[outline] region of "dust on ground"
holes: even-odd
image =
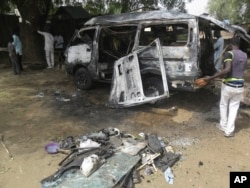
[[[232,138],[226,138],[215,126],[219,119],[219,110],[218,106],[219,98],[218,91],[203,89],[197,92],[180,92],[172,93],[171,97],[163,101],[159,108],[168,109],[174,107],[178,109],[176,115],[163,115],[152,111],[153,105],[145,105],[122,109],[111,109],[106,106],[110,89],[110,84],[97,84],[93,90],[87,91],[78,91],[74,86],[72,78],[66,75],[64,71],[59,69],[49,70],[41,68],[40,64],[24,62],[25,72],[19,76],[13,75],[8,63],[0,63],[0,132],[4,137],[4,142],[13,156],[12,161],[4,148],[0,145],[0,188],[11,188],[15,187],[32,188],[41,187],[40,181],[52,174],[58,169],[58,163],[66,156],[60,153],[53,155],[45,153],[44,146],[51,141],[59,141],[69,136],[76,136],[100,130],[107,127],[115,127],[123,131],[136,135],[140,133],[155,133],[162,137],[168,144],[173,146],[174,150],[182,154],[181,160],[176,163],[172,169],[174,176],[174,184],[170,185],[165,181],[163,173],[159,170],[151,176],[145,176],[143,169],[140,173],[142,182],[134,186],[137,188],[190,187],[197,187],[208,188],[215,187],[219,188],[229,187],[229,171],[250,171],[250,159],[249,140],[250,136],[249,115],[243,112],[250,111],[248,106],[241,106],[236,123],[236,136]]]

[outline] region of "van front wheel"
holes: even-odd
[[[144,93],[146,97],[155,97],[163,94],[164,92],[164,91],[161,79],[154,77],[148,77],[150,78],[146,78],[143,83]]]
[[[93,82],[89,73],[85,68],[82,68],[78,69],[75,75],[75,83],[77,88],[82,90],[86,90],[90,89],[93,85]]]

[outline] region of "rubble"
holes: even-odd
[[[106,128],[96,132],[74,137],[70,136],[65,139],[60,141],[58,150],[71,151],[59,164],[60,168],[53,174],[41,180],[42,188],[61,187],[96,187],[100,188],[121,187],[132,187],[136,183],[140,183],[140,171],[143,170],[146,175],[154,173],[159,169],[165,174],[166,181],[172,184],[174,177],[170,168],[180,159],[181,155],[174,153],[172,147],[168,145],[163,138],[154,133],[150,134],[141,133],[136,136],[127,133],[115,128]]]

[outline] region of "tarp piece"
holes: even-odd
[[[42,184],[42,188],[69,188],[67,187],[74,188],[96,188],[94,187],[103,188],[110,188],[115,186],[119,181],[123,177],[139,162],[140,158],[138,155],[134,156],[119,152],[120,153],[115,153],[113,157],[108,158],[106,162],[98,169],[91,175],[89,177],[85,177],[81,172],[80,170],[75,171],[77,172],[71,173],[67,172],[60,178],[55,182],[51,182],[49,183],[47,182]]]

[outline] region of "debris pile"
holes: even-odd
[[[136,183],[140,183],[140,171],[144,170],[144,175],[149,175],[155,172],[159,169],[164,173],[167,182],[171,184],[173,183],[173,175],[170,168],[180,159],[181,155],[174,152],[171,146],[168,146],[163,139],[155,134],[147,134],[141,133],[136,136],[123,132],[116,128],[106,128],[99,131],[80,136],[74,137],[70,136],[58,143],[49,143],[45,148],[48,153],[66,152],[67,154],[65,158],[59,163],[60,168],[55,173],[41,181],[42,188],[55,187],[99,187],[103,188],[118,187],[132,187]]]

